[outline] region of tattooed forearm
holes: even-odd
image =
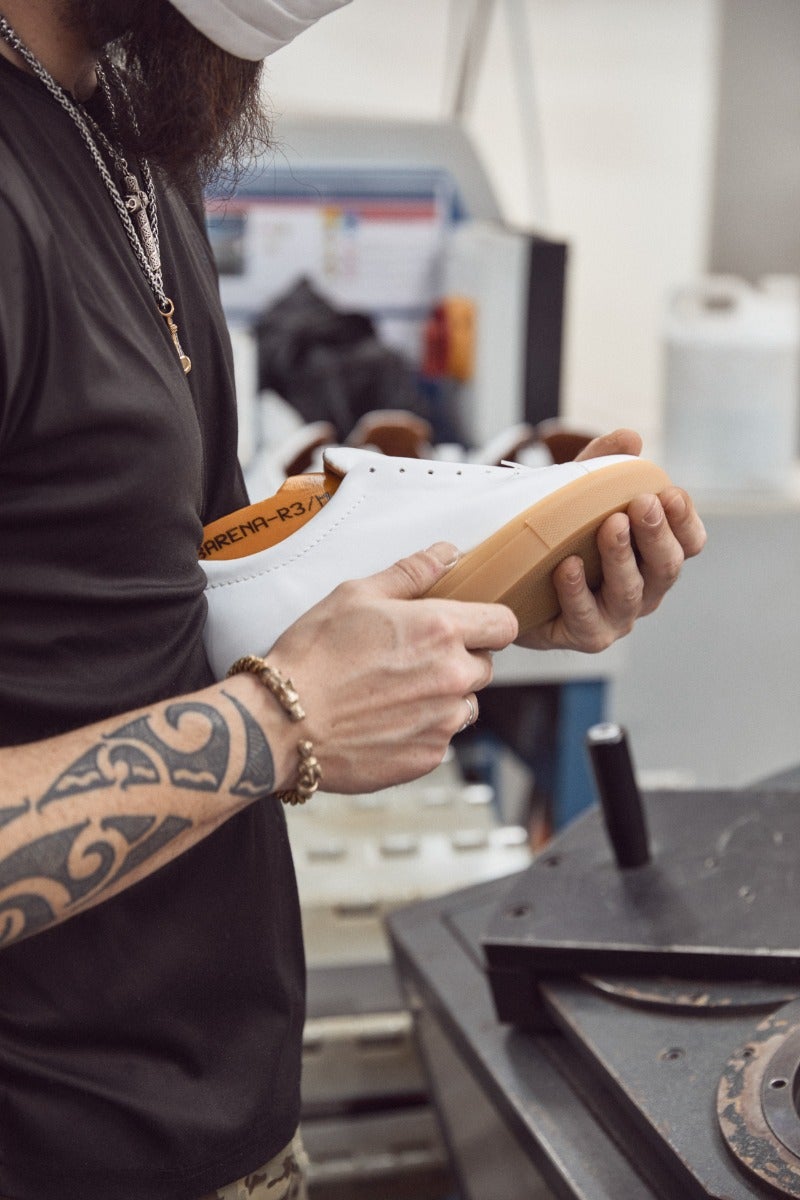
[[[153,729],[151,715],[140,717],[104,736],[101,742],[72,763],[38,802],[39,809],[61,798],[116,784],[123,789],[138,784],[154,784],[166,778],[174,786],[196,790],[219,791],[228,765],[230,733],[221,714],[209,705],[197,702],[170,704],[164,713],[168,729],[180,737],[183,725],[189,717],[200,718],[206,738],[205,743],[192,748],[189,752],[172,745]]]
[[[29,799],[25,799],[21,804],[0,808],[0,828],[5,825],[13,821],[17,818],[29,812],[31,807],[31,803]]]
[[[137,839],[131,836],[134,822],[129,818],[111,818],[101,824],[104,829],[117,828],[122,830],[127,826],[129,832],[125,833],[126,839],[131,847],[115,876],[121,878],[137,867],[191,826],[191,822],[183,818],[173,816],[165,818],[147,837]],[[151,827],[156,822],[150,821]]]
[[[96,741],[71,760],[37,796],[0,807],[0,946],[37,932],[113,890],[118,891],[120,881],[132,882],[186,849],[242,805],[241,799],[226,806],[223,796],[207,814],[208,793],[252,800],[268,795],[274,787],[273,759],[265,735],[247,708],[233,695],[225,691],[221,707],[198,701],[174,702],[98,734]]]
[[[69,908],[91,894],[101,891],[143,862],[192,823],[178,818],[165,818],[151,834],[156,819],[110,818],[100,821],[99,830],[89,820],[34,840],[8,856],[0,864],[0,944],[34,933],[54,922],[58,910]]]
[[[264,794],[265,788],[269,791],[274,787],[274,766],[271,751],[260,727],[245,707],[238,702],[235,697],[226,694],[240,714],[246,738],[246,753],[244,767],[237,781],[232,788],[233,794],[255,798]]]

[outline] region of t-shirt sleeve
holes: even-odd
[[[14,207],[0,194],[0,450],[5,445],[24,409],[26,394],[42,368],[41,337],[41,310],[44,300],[41,290],[38,265],[29,236]]]

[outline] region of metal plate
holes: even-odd
[[[505,972],[526,973],[532,980],[562,976],[666,976],[679,979],[795,982],[800,976],[800,873],[796,868],[796,847],[800,838],[800,806],[789,792],[679,792],[646,793],[644,800],[652,848],[652,862],[626,871],[617,868],[598,810],[592,810],[557,837],[519,877],[495,915],[483,940],[491,977],[498,971],[498,986],[515,983]]]
[[[748,1045],[759,1019],[751,1014],[733,1010],[723,1013],[662,1011],[634,1007],[603,996],[579,983],[546,983],[541,988],[555,1025],[582,1057],[589,1105],[594,1090],[610,1092],[611,1103],[591,1105],[596,1120],[625,1143],[635,1164],[646,1155],[658,1157],[660,1165],[659,1179],[669,1200],[750,1200],[754,1197],[775,1199],[773,1191],[750,1174],[726,1149],[717,1124],[716,1098],[719,1079],[735,1048]]]

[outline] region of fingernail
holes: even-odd
[[[652,526],[657,526],[662,519],[663,511],[658,500],[654,498],[651,504],[643,515],[642,519],[645,524]]]
[[[436,543],[429,547],[427,552],[431,554],[441,565],[447,568],[452,568],[458,562],[460,555],[458,549],[451,544],[447,543]]]
[[[669,515],[672,519],[679,520],[685,516],[687,511],[687,505],[685,499],[682,495],[678,494],[670,500],[667,510]]]
[[[630,544],[630,531],[628,526],[618,532],[617,537],[617,541],[620,546],[625,546]]]

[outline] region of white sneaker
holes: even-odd
[[[595,543],[596,529],[611,512],[625,509],[633,497],[644,492],[660,492],[670,483],[665,473],[651,462],[630,456],[612,456],[536,469],[517,465],[489,466],[392,457],[356,448],[336,447],[324,451],[325,474],[290,478],[273,497],[215,522],[205,530],[200,560],[207,577],[208,616],[205,631],[206,649],[216,678],[222,678],[233,661],[245,653],[265,654],[285,629],[342,581],[369,575],[437,541],[451,541],[463,552],[459,561],[428,594],[443,598],[505,602],[515,611],[523,633],[557,614],[559,606],[550,577],[557,564],[573,552],[582,555],[591,587],[600,583],[600,565]]]

